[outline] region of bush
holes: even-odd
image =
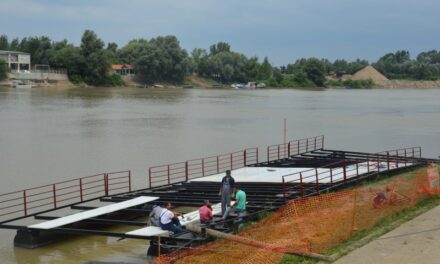
[[[107,81],[105,82],[109,85],[116,86],[121,86],[125,85],[125,83],[121,76],[117,74],[112,74],[112,75],[107,77]]]

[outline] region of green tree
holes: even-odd
[[[260,80],[266,80],[272,77],[273,69],[272,71],[272,66],[269,62],[268,58],[266,57],[265,56],[264,60],[259,69],[257,78]]]
[[[222,52],[228,52],[232,51],[229,49],[231,48],[229,44],[225,42],[217,42],[219,43],[210,46],[210,55],[212,55],[212,56]]]
[[[0,38],[0,50],[7,50],[9,49],[9,45],[8,38],[6,35],[1,35]]]
[[[0,81],[6,78],[7,76],[8,69],[7,66],[6,62],[4,60],[0,59]]]
[[[326,74],[325,67],[324,63],[320,60],[316,58],[309,58],[305,63],[304,68],[304,72],[309,80],[313,82],[316,86],[321,87],[323,87],[326,79],[325,74]]]
[[[81,44],[80,46],[82,55],[87,58],[90,55],[103,49],[104,45],[103,41],[97,37],[96,33],[90,30],[86,30],[83,34],[81,40]]]

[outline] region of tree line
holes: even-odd
[[[350,62],[343,59],[339,59],[332,62],[326,59],[312,58],[301,58],[290,64],[278,67],[274,67],[266,56],[261,62],[257,56],[248,57],[241,53],[233,51],[228,43],[222,42],[211,45],[208,49],[196,48],[189,53],[181,47],[178,39],[174,36],[160,36],[148,40],[143,38],[131,40],[125,46],[120,47],[115,43],[105,43],[92,30],[87,30],[83,34],[79,46],[75,46],[66,40],[54,41],[45,36],[35,37],[16,38],[9,41],[6,35],[0,36],[0,50],[9,50],[31,53],[31,64],[44,64],[60,68],[66,68],[71,81],[75,83],[85,83],[93,85],[122,85],[123,81],[120,76],[111,73],[111,64],[132,64],[137,75],[146,83],[162,82],[183,83],[186,77],[194,74],[223,83],[244,82],[252,81],[263,82],[272,87],[323,87],[327,84],[326,76],[331,74],[339,77],[345,74],[352,74],[370,64],[367,60],[358,59]],[[411,59],[409,51],[399,51],[387,54],[371,64],[386,77],[393,79],[435,80],[440,78],[440,51],[433,50],[419,54],[415,59]],[[0,78],[7,69],[0,61]]]

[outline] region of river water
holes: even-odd
[[[404,147],[421,146],[424,157],[438,157],[440,153],[440,89],[376,89],[354,90],[337,89],[317,90],[230,90],[106,88],[58,90],[49,88],[26,90],[0,88],[0,193],[111,171],[132,170],[134,188],[145,188],[147,184],[147,168],[151,166],[226,153],[250,147],[262,147],[283,142],[283,124],[286,117],[288,140],[324,134],[326,148],[373,152]],[[0,231],[0,257],[3,263],[79,263],[89,260],[107,260],[133,262],[146,262],[145,242],[94,237],[72,240],[35,250],[14,249],[12,245],[14,231]]]

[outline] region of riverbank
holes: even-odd
[[[440,80],[434,81],[423,81],[403,80],[389,80],[385,81],[377,81],[376,83],[382,88],[419,88],[423,89],[432,88],[440,88]]]

